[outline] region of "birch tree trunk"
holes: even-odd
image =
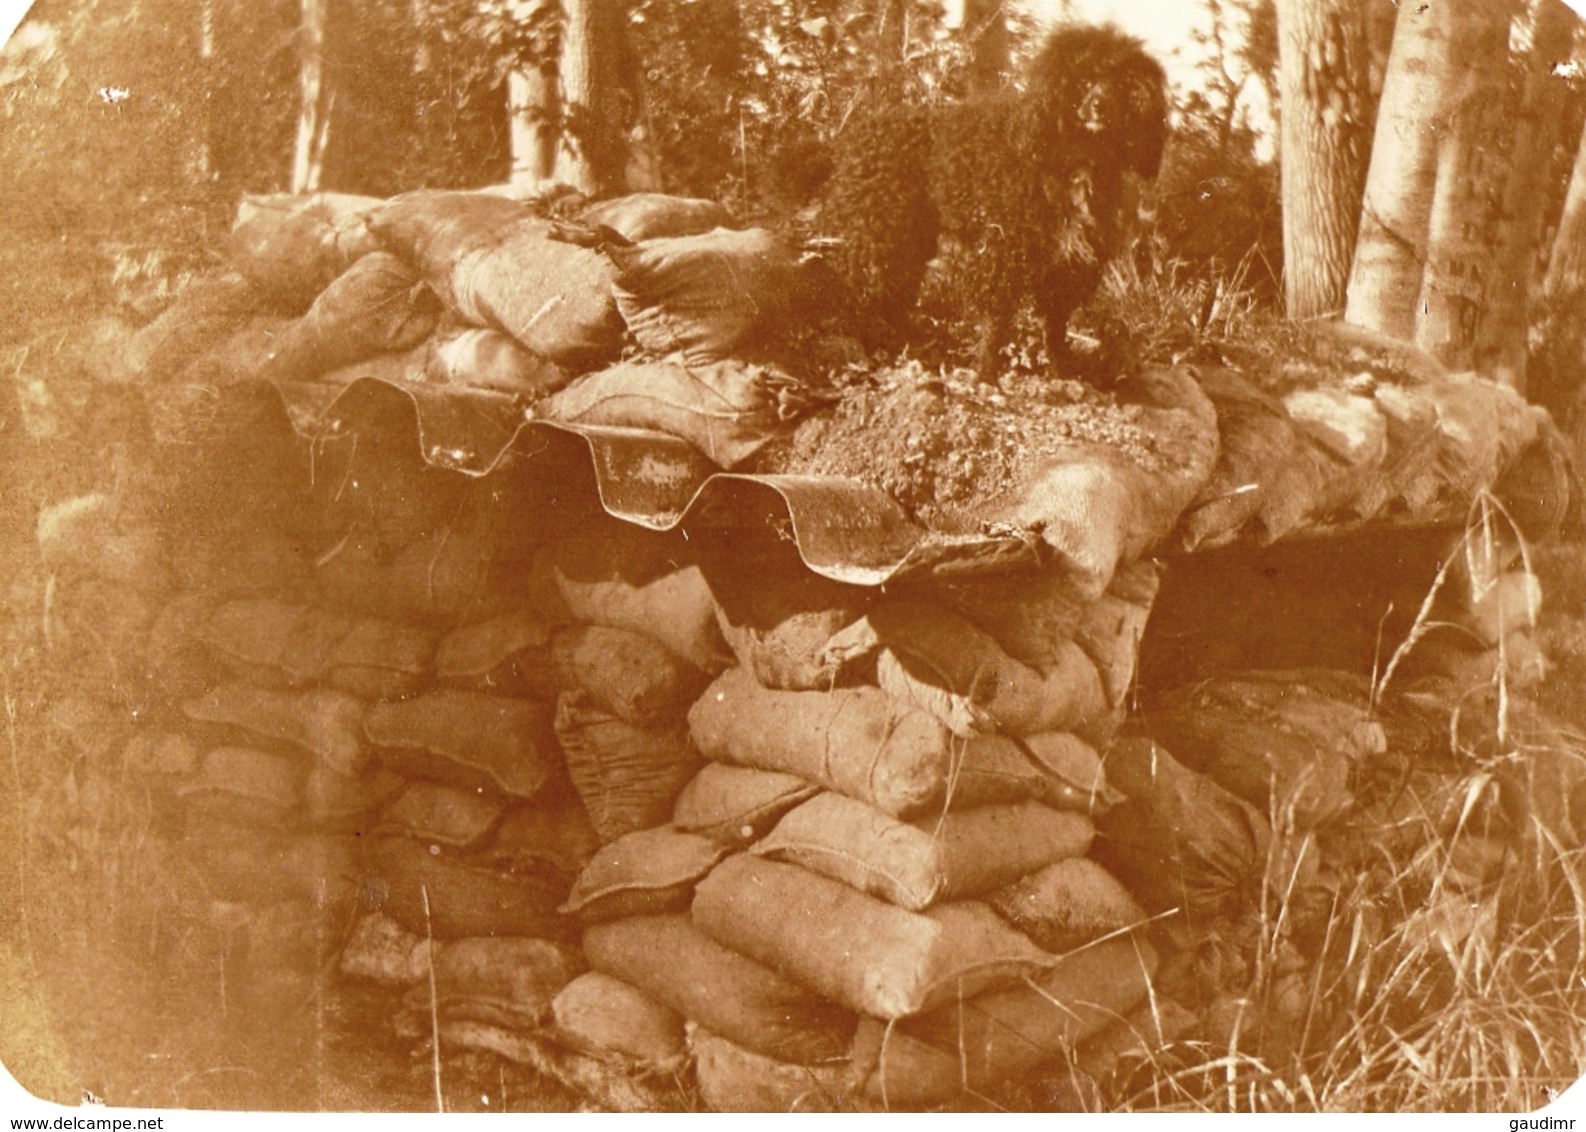
[[[1564,206],[1550,252],[1543,284],[1543,293],[1550,302],[1562,300],[1568,295],[1586,293],[1586,132],[1583,132],[1566,192]]]
[[[301,0],[300,104],[290,191],[294,193],[315,192],[320,187],[328,122],[324,84],[324,69],[326,0]]]
[[[1447,93],[1452,80],[1448,46],[1459,0],[1424,0],[1400,4],[1376,123],[1347,298],[1346,322],[1407,342],[1413,339],[1421,288],[1438,153]]]
[[[1287,314],[1292,318],[1308,318],[1343,310],[1360,217],[1360,207],[1370,145],[1370,62],[1364,11],[1356,0],[1281,0],[1278,10],[1281,102],[1281,171],[1284,247],[1284,282]]]
[[[1427,235],[1427,252],[1415,322],[1415,344],[1452,369],[1468,370],[1473,366],[1476,329],[1496,253],[1506,166],[1510,156],[1513,105],[1507,96],[1510,24],[1520,10],[1517,0],[1461,0],[1447,44],[1452,71],[1440,123],[1435,185]]]

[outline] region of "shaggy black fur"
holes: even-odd
[[[1165,73],[1136,40],[1109,26],[1072,25],[1053,30],[1026,73],[1024,88],[931,109],[882,98],[851,116],[836,141],[832,173],[819,202],[819,226],[839,241],[832,258],[852,290],[861,324],[874,339],[878,328],[901,334],[938,246],[957,257],[953,294],[960,295],[983,327],[977,364],[983,379],[995,375],[1020,304],[1029,296],[1045,325],[1049,358],[1066,356],[1068,316],[1093,293],[1125,233],[1129,200],[1126,174],[1156,177],[1167,131]]]

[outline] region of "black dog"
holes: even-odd
[[[982,379],[996,375],[1020,304],[1028,297],[1044,322],[1049,359],[1066,357],[1068,316],[1095,291],[1105,266],[1123,240],[1132,203],[1126,176],[1156,177],[1167,132],[1166,82],[1162,67],[1133,39],[1113,28],[1075,25],[1053,30],[1026,73],[1023,89],[930,109],[886,98],[853,113],[836,139],[831,172],[819,202],[819,227],[838,241],[831,259],[850,287],[866,337],[900,334],[915,304],[930,260],[949,248],[960,265],[956,289],[982,326],[977,363]]]

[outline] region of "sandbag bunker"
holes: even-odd
[[[1351,773],[1388,744],[1357,680],[1252,676],[1200,682],[1130,722],[1136,663],[1163,571],[1152,552],[1391,513],[1418,523],[1447,519],[1533,447],[1541,426],[1515,398],[1457,383],[1395,400],[1359,390],[1309,396],[1310,431],[1277,402],[1175,372],[1131,419],[1161,420],[1180,448],[1123,457],[1082,438],[1004,512],[1021,530],[929,532],[873,486],[790,473],[735,476],[800,401],[799,382],[771,356],[811,303],[800,258],[766,233],[737,233],[714,204],[645,197],[591,206],[569,222],[491,194],[426,194],[385,202],[329,197],[253,202],[236,230],[238,276],[202,281],[136,341],[155,439],[138,476],[45,509],[38,539],[54,578],[49,630],[55,662],[78,674],[78,721],[130,708],[135,732],[116,756],[162,802],[162,836],[223,912],[298,971],[389,988],[389,1023],[415,1043],[486,1050],[536,1067],[605,1107],[812,1110],[1083,1103],[1084,1089],[1138,1052],[1213,1030],[1240,988],[1203,979],[1200,942],[1235,937],[1268,893],[1326,890],[1314,858],[1283,861],[1269,818],[1278,811],[1311,830],[1349,808]],[[1463,414],[1499,413],[1498,440],[1478,442]],[[1304,471],[1262,480],[1278,452]],[[1022,1095],[1036,1069],[1054,1086]],[[1389,487],[1361,469],[1393,466]],[[1263,420],[1286,439],[1257,443]]]

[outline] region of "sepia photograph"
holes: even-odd
[[[37,0],[0,27],[0,1068],[47,1111],[208,1113],[1489,1114],[1490,1132],[1574,1127],[1546,1114],[1586,1068],[1586,30],[1565,0]]]

